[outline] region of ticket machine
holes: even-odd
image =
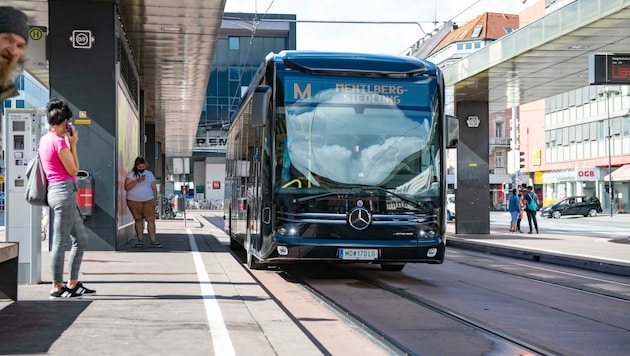
[[[3,121],[3,141],[6,173],[5,186],[5,241],[19,243],[18,270],[18,284],[35,284],[41,282],[41,228],[42,208],[28,204],[25,199],[26,175],[27,164],[31,158],[35,156],[41,131],[42,113],[36,109],[6,109]]]

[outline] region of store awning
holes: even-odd
[[[618,182],[619,181],[630,181],[630,164],[627,164],[620,167],[614,171],[612,173],[612,181]],[[603,179],[607,182],[610,181],[610,175],[605,175],[607,176]]]
[[[571,181],[575,180],[575,168],[571,168],[567,169],[559,169],[546,172],[543,173],[543,183],[546,184],[553,183],[557,183],[565,181]]]

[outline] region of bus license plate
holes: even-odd
[[[373,260],[378,258],[378,249],[345,249],[341,248],[343,249],[339,249],[339,258],[347,260]]]

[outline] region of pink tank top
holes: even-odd
[[[42,166],[48,180],[48,184],[51,185],[66,180],[76,180],[76,177],[68,174],[59,157],[59,154],[63,148],[70,149],[64,138],[59,136],[51,132],[49,132],[40,139],[38,150]]]

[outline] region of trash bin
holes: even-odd
[[[77,192],[76,196],[77,204],[80,210],[83,215],[89,216],[93,215],[94,209],[94,180],[92,175],[88,172],[83,170],[79,170],[77,176],[76,184],[77,186]]]
[[[172,198],[172,202],[173,210],[176,212],[183,212],[185,209],[185,200],[183,196],[181,195],[176,195]]]

